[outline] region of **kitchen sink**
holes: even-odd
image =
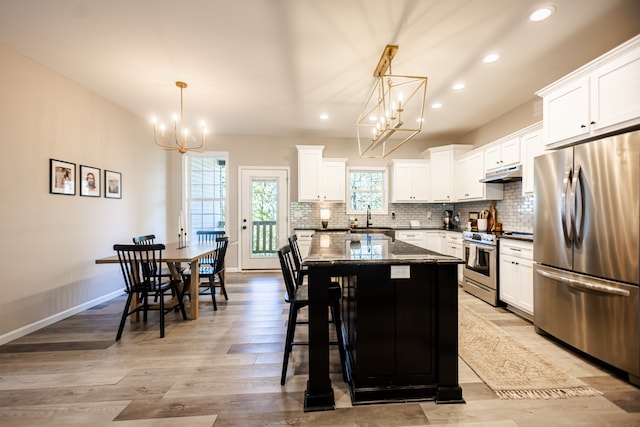
[[[389,227],[356,227],[351,229],[351,233],[377,233],[384,234],[390,237],[395,237],[395,232],[393,228]]]

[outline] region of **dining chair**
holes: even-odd
[[[294,341],[296,326],[302,324],[308,324],[308,321],[298,321],[298,314],[301,309],[309,305],[308,290],[308,285],[297,286],[295,279],[293,257],[290,245],[285,245],[277,250],[286,290],[285,301],[289,303],[289,311],[281,377],[281,385],[285,385],[289,357],[294,345],[309,345],[308,341]],[[339,349],[342,369],[344,377],[345,361],[345,351],[343,345],[343,338],[341,325],[340,304],[340,300],[342,291],[340,285],[335,282],[331,282],[328,287],[329,297],[329,307],[331,311],[331,322],[334,323],[337,338],[337,342],[332,342],[329,344],[337,344]]]
[[[222,295],[228,301],[228,297],[225,285],[225,257],[229,241],[229,237],[223,235],[225,231],[200,231],[196,233],[200,242],[215,242],[215,252],[209,256],[199,259],[199,275],[200,279],[198,285],[200,289],[199,292],[202,295],[211,294],[214,311],[217,311],[217,304],[215,296],[215,289],[219,288]],[[191,286],[191,270],[184,270],[183,275],[188,287]]]
[[[288,240],[293,260],[293,263],[296,286],[299,286],[303,284],[304,280],[308,273],[308,269],[301,264],[303,260],[301,254],[297,240],[297,235],[293,234],[288,236]]]
[[[160,326],[160,338],[165,336],[165,324],[164,320],[165,314],[179,308],[184,320],[187,318],[180,289],[180,280],[166,279],[159,274],[160,267],[163,261],[162,252],[165,248],[165,244],[146,244],[142,245],[116,244],[112,247],[117,253],[123,276],[127,298],[116,338],[116,342],[121,338],[126,319],[129,315],[143,311],[143,321],[147,322],[147,314],[149,310],[159,310]],[[158,302],[150,303],[149,295],[158,296]],[[166,296],[171,298],[165,301]]]

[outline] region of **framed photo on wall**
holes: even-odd
[[[52,159],[50,159],[50,194],[76,195],[75,186],[76,176],[76,164],[68,162]]]
[[[104,182],[105,184],[105,198],[115,198],[120,199],[122,194],[122,186],[121,173],[107,170],[105,170]]]
[[[101,195],[100,187],[101,171],[100,169],[83,165],[80,165],[80,171],[79,169],[81,186],[80,189],[80,196],[95,197],[100,197]]]

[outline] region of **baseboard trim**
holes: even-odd
[[[0,335],[0,345],[2,345],[36,331],[87,309],[104,302],[112,299],[122,294],[123,290],[118,290],[79,305],[73,307],[43,319],[37,321],[2,335]]]

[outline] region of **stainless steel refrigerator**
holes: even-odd
[[[640,255],[640,129],[630,132],[572,146],[535,158],[534,169],[534,321],[537,332],[549,334],[577,349],[628,373],[630,382],[640,386],[640,319],[639,315]]]

